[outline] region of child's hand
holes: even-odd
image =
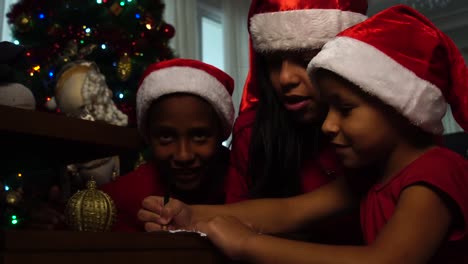
[[[142,209],[139,210],[138,215],[138,220],[145,222],[145,230],[149,232],[155,231],[166,230],[184,229],[189,230],[193,230],[192,221],[192,211],[190,206],[176,199],[172,199],[164,206],[164,197],[154,196],[149,196],[142,201]]]
[[[196,224],[196,230],[207,234],[207,237],[229,257],[238,260],[242,259],[243,255],[244,255],[249,244],[248,241],[259,235],[252,228],[244,224],[236,218],[231,216],[218,216],[207,221],[201,221]]]

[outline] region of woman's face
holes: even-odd
[[[278,97],[285,108],[297,122],[304,123],[311,123],[316,121],[323,115],[323,105],[320,101],[319,92],[312,83],[307,73],[306,69],[309,62],[318,52],[318,50],[308,51],[295,53],[289,52],[278,52],[264,55],[271,83]]]

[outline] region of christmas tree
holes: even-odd
[[[134,125],[135,95],[139,79],[144,69],[153,62],[174,58],[173,52],[167,42],[174,36],[175,32],[174,28],[163,20],[164,4],[159,0],[49,0],[45,1],[29,0],[21,0],[10,7],[7,17],[16,43],[25,46],[29,65],[28,69],[19,81],[32,90],[35,95],[39,110],[53,95],[56,82],[56,76],[62,66],[68,62],[79,59],[94,61],[106,78],[106,82],[113,93],[113,98],[119,109],[128,115],[130,125]]]
[[[96,63],[100,71],[105,77],[108,88],[112,89],[113,99],[119,109],[128,115],[130,127],[135,125],[135,97],[138,84],[143,71],[149,64],[175,57],[168,43],[175,33],[174,28],[163,20],[164,5],[161,0],[91,0],[21,0],[11,6],[7,16],[13,35],[14,42],[25,47],[26,64],[15,68],[15,81],[23,84],[33,92],[39,110],[47,110],[44,106],[49,99],[53,97],[58,75],[65,64],[79,60],[86,60]],[[28,169],[26,163],[19,168],[10,168],[6,173],[4,167],[0,179],[0,229],[16,228],[23,224],[28,217],[26,196],[45,200],[50,186],[57,183],[62,171],[54,171],[58,168]],[[127,164],[121,163],[121,173],[127,172],[133,168],[132,160],[129,156]],[[28,190],[32,185],[36,189]],[[35,193],[40,189],[40,194]]]

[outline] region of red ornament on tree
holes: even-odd
[[[168,24],[165,24],[161,26],[161,31],[165,37],[169,39],[173,37],[174,37],[175,33],[175,29],[172,25]]]

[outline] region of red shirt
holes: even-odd
[[[112,230],[117,231],[129,232],[144,231],[144,227],[141,221],[137,220],[137,213],[141,208],[142,200],[147,197],[154,195],[163,197],[166,191],[166,186],[163,179],[153,163],[146,163],[137,168],[135,171],[131,172],[126,175],[118,177],[116,181],[101,186],[100,189],[108,194],[113,200],[117,210],[117,218]],[[220,204],[224,203],[223,180],[212,180],[204,191],[200,193],[199,197],[195,197],[193,201],[188,201],[179,197],[175,197],[187,203],[216,204]],[[219,155],[228,157],[228,151],[226,154],[222,153]],[[225,175],[215,175],[222,178]],[[225,164],[218,164],[223,166]]]
[[[125,231],[129,232],[144,231],[143,225],[137,218],[137,213],[141,207],[142,200],[148,196],[153,195],[164,196],[165,192],[165,186],[153,163],[147,163],[142,165],[135,170],[125,175],[118,177],[116,181],[101,186],[100,189],[108,194],[113,200],[117,210],[117,219],[112,229],[115,231]]]
[[[253,110],[249,110],[240,114],[235,123],[233,130],[234,135],[232,145],[230,163],[225,185],[226,203],[233,203],[249,199],[249,187],[252,181],[247,172],[249,152],[249,148],[256,112]],[[334,180],[339,175],[343,175],[335,154],[331,148],[326,148],[322,150],[318,159],[311,159],[304,161],[301,170],[301,190],[303,194],[314,190]],[[330,243],[335,244],[358,244],[362,243],[362,238],[359,225],[359,212],[356,210],[355,214],[345,216],[340,218],[332,219],[310,231],[313,236],[309,238],[314,242]]]
[[[430,263],[468,263],[468,241],[466,236],[468,225],[468,161],[464,160],[461,156],[447,149],[438,147],[428,151],[423,155],[404,169],[387,183],[374,185],[361,202],[361,225],[364,235],[365,241],[369,244],[373,242],[389,220],[393,214],[400,194],[405,188],[412,185],[424,183],[429,185],[448,195],[457,204],[463,219],[457,219],[464,225],[456,229],[451,232],[447,240],[433,258]]]

